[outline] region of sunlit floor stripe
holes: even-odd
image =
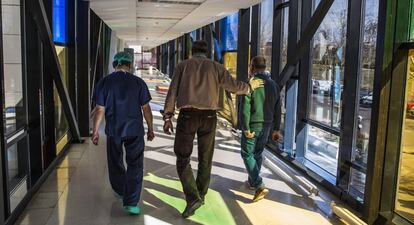
[[[171,225],[171,224],[166,222],[153,217],[148,215],[144,215],[144,224],[147,225]]]
[[[331,224],[327,219],[317,212],[312,211],[297,207],[266,199],[264,199],[256,203],[251,204],[245,203],[241,201],[237,201],[239,205],[249,219],[252,224],[261,224],[284,225],[326,225]],[[254,196],[239,191],[231,190],[235,195],[244,198],[250,199]]]
[[[237,181],[243,183],[247,180],[247,174],[245,173],[238,172],[234,170],[224,168],[216,166],[212,166],[212,174],[215,175],[220,176],[227,179]],[[278,191],[283,190],[284,193],[287,193],[295,196],[299,196],[298,194],[282,181],[264,177],[264,181],[268,188]],[[175,165],[176,161],[176,158],[162,153],[156,152],[147,152],[145,157],[153,160],[165,163],[172,165]],[[194,161],[191,161],[192,168],[197,168],[198,163]]]
[[[206,204],[199,209],[194,216],[190,217],[189,219],[195,222],[206,225],[236,225],[234,218],[228,207],[218,192],[213,190],[209,190],[205,200]],[[156,190],[147,188],[146,190],[153,195],[165,203],[176,209],[181,212],[185,209],[186,203],[184,199],[175,197],[163,192]],[[162,178],[152,174],[151,174],[143,178],[147,181],[173,189],[182,191],[181,184],[179,181],[170,179]]]

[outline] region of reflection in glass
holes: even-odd
[[[226,90],[222,90],[220,91],[219,102],[221,110],[217,112],[219,116],[225,119],[232,124],[234,128],[237,124],[237,116],[236,99],[236,95],[230,93],[225,91]],[[236,79],[237,65],[237,52],[228,52],[224,54],[223,63],[224,67],[228,70],[234,79]]]
[[[265,57],[267,62],[267,66],[268,70],[270,70],[272,61],[272,47],[273,25],[273,0],[266,0],[261,3],[260,9],[261,15],[260,14],[259,39],[259,55],[261,55]]]
[[[367,151],[369,138],[371,115],[371,109],[373,97],[373,91],[375,67],[375,59],[377,39],[378,16],[379,4],[379,0],[367,0],[366,4],[364,28],[364,36],[362,46],[362,62],[359,99],[359,110],[358,114],[359,116],[356,149],[353,154],[353,160],[365,164],[367,163]]]
[[[7,149],[8,155],[7,153],[8,163],[8,175],[10,180],[14,178],[18,177],[19,172],[18,169],[19,168],[18,161],[18,151],[17,144],[13,145]]]
[[[27,183],[26,183],[28,168],[28,164],[23,160],[26,154],[27,150],[27,142],[25,137],[23,139],[14,144],[7,148],[7,168],[8,178],[9,182],[8,182],[10,193],[10,210],[13,211],[16,207],[23,199],[27,191]]]
[[[235,13],[221,20],[221,36],[220,34],[221,41],[220,41],[223,47],[224,52],[225,51],[236,51],[237,49],[238,33],[238,20],[239,14]]]
[[[309,125],[308,128],[308,143],[307,150],[305,153],[305,158],[309,160],[317,165],[326,171],[335,176],[336,176],[337,172],[338,157],[339,143],[339,136],[332,134],[317,128]]]
[[[351,168],[350,175],[350,181],[349,194],[354,197],[357,201],[362,202],[363,202],[364,198],[365,182],[366,178],[366,174],[355,169]]]
[[[378,20],[379,4],[379,0],[367,0],[365,11],[363,40],[361,48],[362,52],[361,51],[362,56],[359,93],[359,105],[357,117],[356,143],[352,153],[352,161],[358,163],[358,164],[366,167],[368,155],[368,147],[370,135],[371,113],[372,109],[374,78],[376,62],[375,60],[376,54]],[[355,193],[355,197],[361,201],[363,200],[364,189],[365,185],[365,175],[356,172],[351,174],[351,188],[355,189],[360,193]]]
[[[23,94],[23,83],[21,41],[21,34],[20,5],[16,4],[11,5],[2,3],[2,16],[3,38],[3,52],[4,74],[4,104],[5,132],[6,136],[22,128],[26,124]]]
[[[339,0],[334,2],[315,35],[313,40],[312,57],[312,92],[310,101],[311,103],[310,119],[326,125],[332,128],[340,129],[340,122],[342,94],[344,76],[346,32],[347,24],[347,0]]]
[[[287,63],[288,42],[289,24],[289,8],[284,8],[283,11],[283,15],[282,34],[282,40],[281,61],[281,65],[280,70],[282,71],[286,65]],[[284,2],[286,2],[285,0]]]
[[[414,50],[411,50],[409,54],[408,65],[408,69],[406,90],[405,113],[405,120],[403,126],[403,130],[401,148],[401,156],[398,185],[396,200],[396,210],[399,214],[414,223],[414,152],[414,96]]]
[[[64,112],[64,111],[61,100],[58,93],[56,86],[54,84],[54,91],[55,113],[55,133],[56,143],[58,143],[64,136],[67,132],[69,128],[66,116]],[[69,79],[67,69],[68,49],[69,48],[60,46],[56,46],[56,49],[61,69],[62,73],[62,78],[66,87],[68,87]]]
[[[54,92],[55,112],[55,139],[57,144],[64,136],[67,132],[69,128],[68,122],[65,114],[64,111],[58,92],[55,85],[54,86]]]

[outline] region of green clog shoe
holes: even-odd
[[[124,208],[125,212],[126,212],[130,215],[139,215],[141,211],[141,209],[137,206],[124,206]]]

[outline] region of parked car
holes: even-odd
[[[331,91],[332,82],[324,80],[320,80],[318,81],[319,85],[319,93],[323,94],[324,96],[328,96],[332,94]]]
[[[313,84],[312,88],[313,94],[318,94],[320,85],[318,81],[314,80],[312,80],[312,84]]]
[[[414,119],[414,107],[412,107],[407,113],[407,117],[411,119]]]
[[[412,108],[413,110],[414,106],[414,96],[410,96],[409,98],[408,96],[407,103],[407,112],[410,112]]]
[[[367,89],[361,89],[359,93],[360,102],[361,102],[362,98],[369,95],[372,95],[372,91],[371,91]]]
[[[371,91],[368,95],[364,96],[360,99],[360,104],[368,106],[372,105],[373,99],[373,94]]]

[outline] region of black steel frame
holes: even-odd
[[[90,24],[90,9],[89,2],[81,0],[77,0],[77,14],[75,22],[77,23],[76,36],[76,58],[77,74],[76,78],[77,91],[75,91],[77,94],[77,120],[79,128],[80,134],[82,137],[86,137],[90,136],[90,132],[91,128],[90,123],[90,117],[91,103],[90,98],[91,94],[90,89],[90,81],[91,77],[90,70]]]
[[[360,48],[363,38],[363,26],[365,6],[365,1],[354,1],[352,0],[348,2],[347,42],[345,60],[347,64],[345,68],[346,79],[344,79],[343,104],[340,140],[339,153],[338,160],[337,185],[344,190],[343,198],[345,198],[349,201],[352,201],[352,197],[348,196],[348,190],[350,183],[350,172],[352,164],[352,153],[355,143],[357,128],[357,120],[359,105],[359,97],[361,69],[361,48]],[[356,202],[353,203],[358,205]]]
[[[249,47],[250,17],[250,8],[249,8],[239,10],[238,30],[237,65],[237,80],[247,82],[249,78],[248,76],[249,54]],[[240,130],[241,128],[243,118],[242,113],[242,107],[243,101],[243,97],[239,96],[237,98],[237,109],[238,117],[237,121],[238,121],[237,125]]]
[[[169,66],[168,74],[171,78],[173,75],[175,66],[176,58],[176,51],[175,40],[172,40],[168,42],[168,66]]]
[[[7,183],[5,179],[7,172],[6,164],[7,166],[6,157],[6,150],[4,132],[4,121],[2,118],[0,121],[0,127],[2,128],[2,132],[0,132],[0,170],[0,174],[2,177],[0,187],[0,222],[2,223],[5,221],[8,210],[7,209],[6,199],[8,198],[8,191]],[[4,93],[3,89],[4,85],[4,66],[3,61],[4,63],[3,56],[3,38],[2,15],[2,6],[0,3],[0,61],[0,86],[1,92],[0,105],[3,110],[4,106]]]
[[[281,69],[281,61],[282,37],[282,33],[283,15],[279,9],[276,7],[280,4],[282,4],[282,0],[274,0],[274,4],[273,23],[273,27],[272,48],[272,66],[271,71],[273,80],[277,80],[279,77]]]
[[[53,43],[51,30],[50,23],[47,16],[43,2],[40,0],[36,0],[32,1],[28,1],[28,3],[31,7],[31,12],[36,22],[37,27],[41,36],[41,38],[44,43],[45,51],[45,58],[49,63],[46,65],[51,72],[53,76],[54,82],[58,91],[65,113],[67,117],[72,136],[75,142],[82,142],[76,118],[69,95],[61,76],[62,74],[55,48],[55,44]]]
[[[252,58],[258,55],[259,49],[259,42],[260,18],[260,4],[258,4],[251,7],[251,25],[250,29],[251,31],[250,50],[250,58]]]

